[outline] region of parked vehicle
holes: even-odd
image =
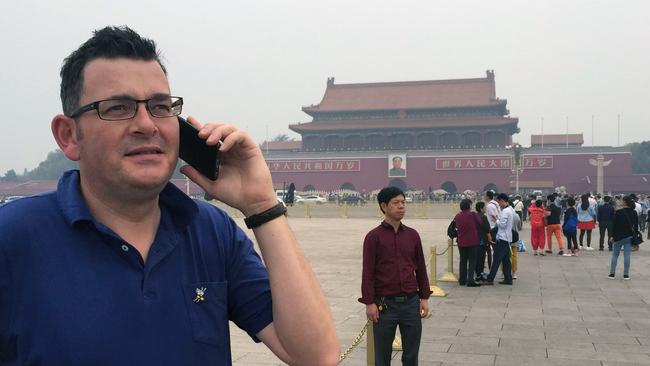
[[[302,200],[298,202],[303,203],[311,203],[322,204],[327,202],[327,200],[323,197],[321,197],[317,195],[307,195],[309,196],[302,197]]]
[[[347,204],[350,205],[364,205],[366,204],[366,200],[359,196],[350,195],[344,197],[339,200],[339,205]]]

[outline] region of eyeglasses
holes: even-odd
[[[100,119],[110,121],[128,120],[136,116],[140,103],[145,103],[146,109],[152,117],[161,118],[177,116],[182,113],[183,98],[171,96],[159,96],[153,98],[142,100],[136,100],[128,98],[116,98],[97,101],[80,107],[68,116],[74,118],[84,113],[92,110],[96,110]]]

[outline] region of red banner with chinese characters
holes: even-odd
[[[435,158],[435,170],[474,170],[497,169],[511,169],[512,165],[512,158],[509,156],[501,156],[497,157],[464,158]]]
[[[525,156],[525,154],[522,158],[522,168],[527,169],[553,169],[553,156]]]
[[[271,172],[347,172],[360,171],[360,160],[319,159],[311,159],[309,160],[275,160],[267,161],[267,164]]]
[[[513,166],[512,157],[508,156],[498,156],[494,157],[466,158],[435,158],[435,170],[479,170],[502,169],[511,169]],[[553,169],[553,156],[522,156],[521,167],[524,169]]]

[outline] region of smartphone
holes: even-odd
[[[179,126],[179,157],[209,179],[214,180],[218,179],[220,164],[220,153],[219,148],[221,144],[213,145],[207,145],[205,140],[198,136],[198,130],[183,118],[178,116]]]

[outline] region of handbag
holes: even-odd
[[[631,230],[633,234],[632,237],[632,245],[638,246],[639,245],[644,242],[643,241],[643,237],[639,230],[634,230],[634,229],[629,218],[629,217],[625,211],[624,212],[627,220]]]

